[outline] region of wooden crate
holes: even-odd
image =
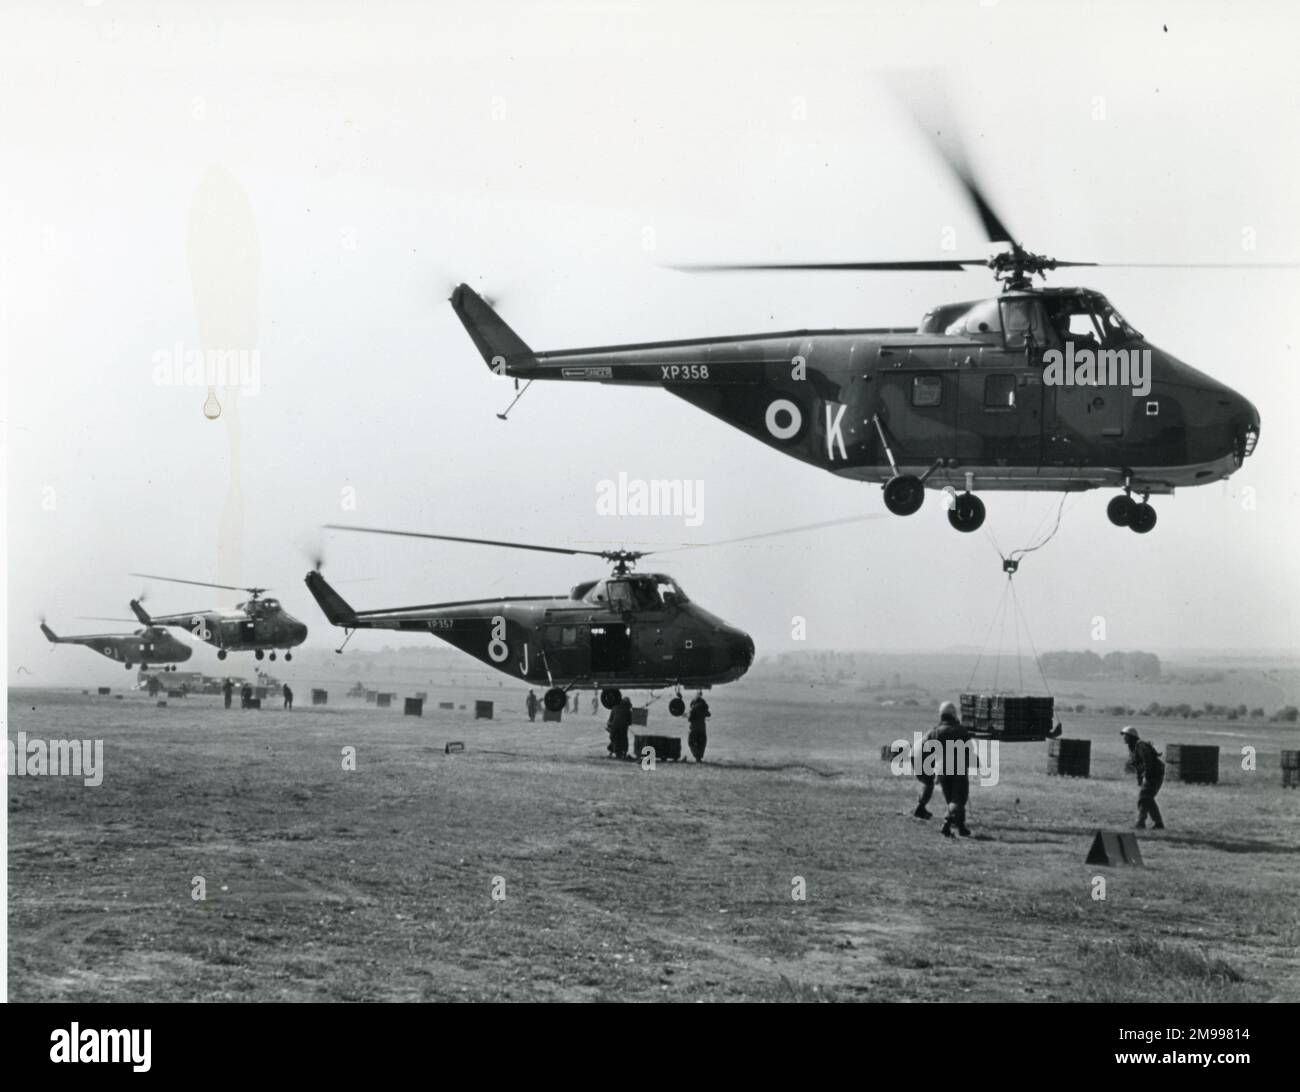
[[[633,756],[639,759],[642,757],[644,749],[648,747],[653,749],[656,760],[681,761],[681,738],[673,737],[649,735],[634,735]]]
[[[1165,750],[1166,779],[1192,784],[1217,784],[1219,776],[1219,747],[1214,745],[1169,744]]]
[[[1091,740],[1082,739],[1054,739],[1049,741],[1047,767],[1047,774],[1055,776],[1065,776],[1086,778],[1090,776],[1090,754]]]

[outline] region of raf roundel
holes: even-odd
[[[778,399],[769,404],[765,417],[765,423],[770,435],[779,440],[789,440],[798,434],[803,422],[801,410],[793,401],[786,399]]]

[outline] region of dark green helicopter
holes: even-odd
[[[188,644],[174,637],[160,626],[146,626],[132,633],[120,633],[81,635],[60,637],[42,620],[39,628],[50,642],[82,645],[110,659],[123,663],[127,671],[137,664],[142,669],[161,664],[164,671],[175,671],[175,664],[189,660],[193,652]]]
[[[987,202],[950,124],[925,128],[981,218],[988,240],[1006,247],[988,258],[872,262],[751,264],[684,267],[694,270],[955,272],[986,265],[1002,285],[1001,296],[937,306],[914,327],[806,330],[534,352],[467,284],[455,288],[450,304],[493,372],[518,379],[658,386],[786,454],[846,478],[882,484],[888,511],[907,516],[921,508],[926,487],[949,492],[949,521],[958,531],[971,532],[982,526],[986,510],[977,490],[1076,491],[1108,486],[1123,490],[1107,507],[1111,522],[1145,534],[1157,523],[1148,496],[1224,480],[1240,468],[1259,438],[1260,416],[1253,404],[1231,388],[1153,345],[1096,290],[1036,287],[1032,280],[1056,269],[1103,264],[1058,260],[1023,249]]]
[[[547,688],[543,701],[551,711],[563,710],[569,690],[597,690],[604,708],[614,708],[625,690],[676,689],[668,708],[675,717],[686,711],[680,690],[709,688],[740,679],[754,662],[755,646],[751,636],[695,604],[669,574],[633,572],[636,562],[656,551],[578,549],[377,528],[327,525],[330,529],[601,558],[614,566],[610,576],[577,584],[567,594],[517,596],[358,610],[347,603],[316,569],[306,574],[305,583],[331,623],[347,631],[344,645],[358,629],[385,629],[432,634],[510,677]],[[866,515],[705,544],[712,548],[877,518]]]

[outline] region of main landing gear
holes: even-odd
[[[225,660],[228,654],[226,649],[218,649],[217,655],[219,660]]]
[[[1153,529],[1157,521],[1157,513],[1148,502],[1148,494],[1144,494],[1140,503],[1132,498],[1130,488],[1126,486],[1124,494],[1112,498],[1107,507],[1108,518],[1116,526],[1127,527],[1139,534],[1146,534]]]
[[[684,715],[686,710],[686,704],[679,690],[669,702],[668,707],[670,714],[674,717],[680,717]]]
[[[562,711],[568,703],[568,696],[566,691],[557,687],[552,687],[546,691],[543,697],[544,708],[553,713]]]
[[[612,710],[621,702],[622,696],[621,691],[615,688],[607,688],[600,691],[600,702],[602,707],[608,710]]]

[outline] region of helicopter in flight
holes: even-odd
[[[188,644],[175,638],[162,627],[149,625],[132,633],[79,635],[60,637],[43,620],[40,624],[41,631],[50,642],[82,645],[110,659],[122,662],[127,670],[138,664],[142,670],[154,665],[161,665],[163,671],[175,671],[177,663],[187,661],[193,652]]]
[[[326,525],[330,529],[600,558],[612,564],[611,575],[577,584],[567,594],[518,596],[359,610],[347,603],[316,569],[306,574],[306,584],[331,624],[346,630],[345,644],[358,629],[386,629],[430,633],[513,678],[547,688],[543,700],[549,711],[563,710],[570,690],[599,690],[601,704],[609,710],[619,703],[624,689],[647,690],[676,689],[668,710],[677,717],[686,711],[681,689],[706,689],[740,679],[754,662],[755,646],[752,637],[694,603],[671,575],[632,571],[638,561],[656,551],[582,549],[343,525]]]
[[[986,265],[1002,287],[1000,296],[938,305],[914,327],[806,330],[534,352],[468,284],[456,286],[450,304],[492,372],[517,379],[658,386],[777,450],[842,477],[882,484],[886,509],[902,517],[919,511],[927,488],[949,492],[948,520],[960,532],[980,528],[987,512],[978,491],[1014,490],[1068,492],[1110,487],[1122,490],[1107,506],[1111,523],[1147,534],[1157,521],[1149,496],[1224,480],[1240,469],[1259,439],[1260,414],[1242,394],[1150,343],[1100,292],[1078,287],[1043,287],[1033,282],[1058,268],[1118,265],[1172,269],[1175,263],[1101,263],[1059,260],[1024,249],[993,210],[947,117],[922,126],[980,217],[988,241],[1002,248],[987,258],[896,261],[733,264],[678,267],[690,271],[820,271],[955,272]],[[1265,268],[1264,263],[1193,263],[1216,267]]]
[[[130,575],[171,582],[218,589],[248,592],[249,599],[229,609],[218,608],[153,616],[145,611],[139,598],[130,600],[131,611],[145,627],[172,627],[185,629],[196,639],[216,647],[218,659],[225,660],[230,651],[253,651],[256,659],[261,661],[267,654],[272,662],[283,648],[285,661],[292,660],[291,649],[303,643],[308,633],[307,626],[285,611],[276,598],[261,598],[268,588],[253,587],[243,588],[221,584],[134,573]]]

